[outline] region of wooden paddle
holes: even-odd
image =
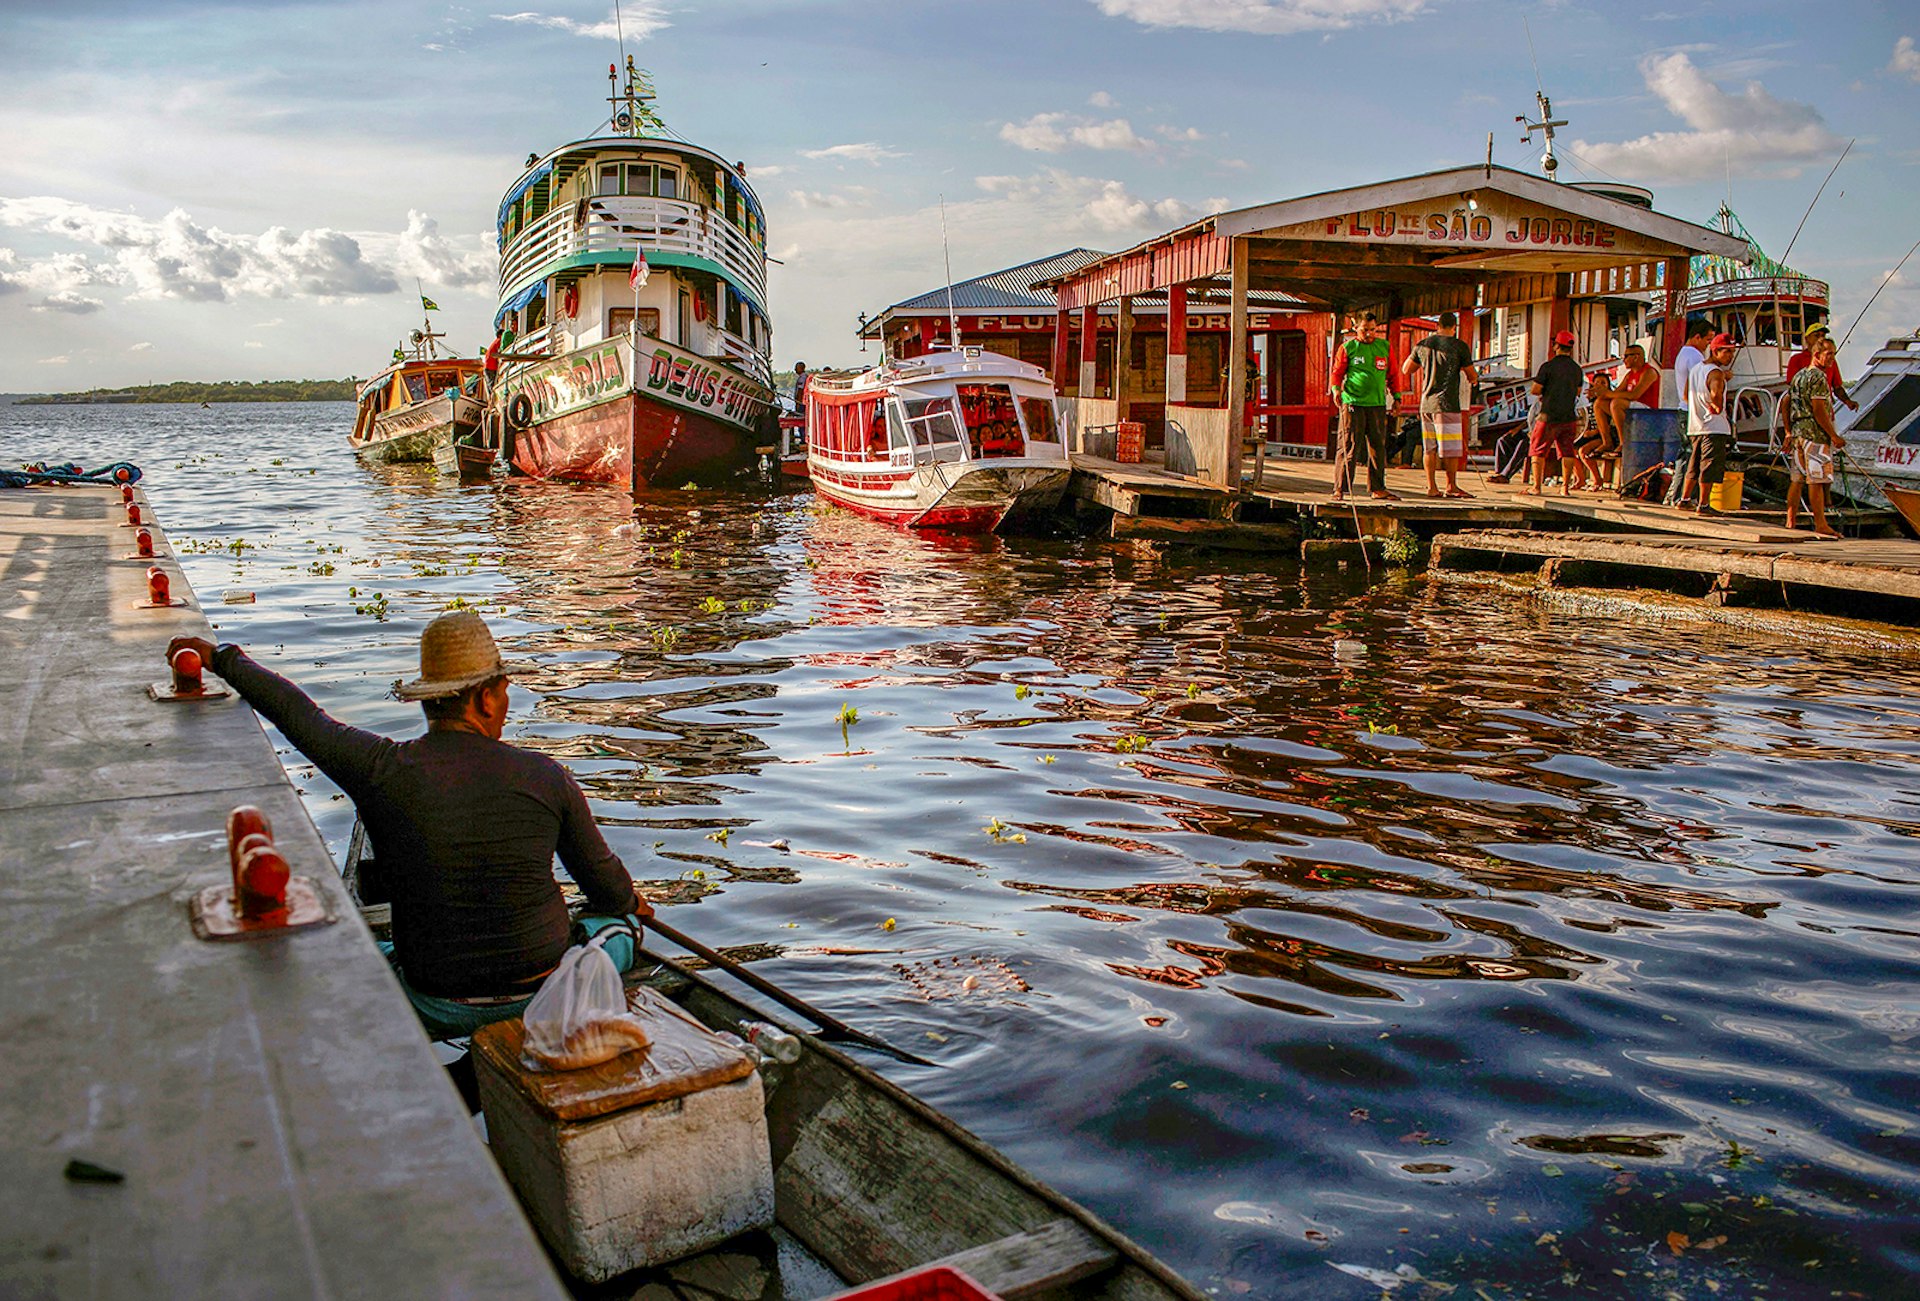
[[[822,1038],[858,1044],[911,1064],[933,1067],[937,1063],[897,1048],[852,1027],[781,989],[757,974],[666,924],[656,915],[644,918],[644,925],[662,936],[738,979],[750,987],[819,1025],[824,1032]]]

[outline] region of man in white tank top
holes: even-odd
[[[1731,421],[1725,407],[1730,366],[1737,346],[1729,336],[1719,333],[1708,344],[1705,360],[1696,366],[1686,382],[1689,450],[1679,508],[1709,515],[1714,513],[1707,500],[1712,487],[1721,482],[1733,442]]]

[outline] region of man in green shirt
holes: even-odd
[[[1378,337],[1378,319],[1370,312],[1358,319],[1355,336],[1341,342],[1333,358],[1331,392],[1339,409],[1336,434],[1333,500],[1343,501],[1352,486],[1357,453],[1365,455],[1370,495],[1373,499],[1398,500],[1386,487],[1387,439],[1393,396],[1388,385],[1388,343]]]

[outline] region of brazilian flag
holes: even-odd
[[[403,351],[400,347],[395,347],[392,356],[392,360],[396,362],[401,362],[405,360],[405,356]]]
[[[437,304],[430,298],[422,296],[421,301],[423,309],[429,311],[435,311],[440,310]]]

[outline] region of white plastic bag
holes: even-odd
[[[594,1065],[631,1050],[648,1046],[649,1039],[640,1021],[628,1012],[620,974],[611,958],[595,943],[568,949],[554,971],[546,978],[524,1013],[523,1063],[531,1069],[566,1071]]]

